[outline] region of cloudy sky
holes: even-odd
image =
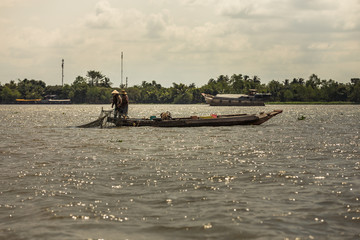
[[[65,59],[65,83],[71,84],[77,76],[85,76],[88,70],[97,70],[109,77],[116,87],[120,84],[121,74],[121,52],[124,52],[124,79],[128,76],[130,86],[153,80],[165,86],[171,86],[173,82],[189,84],[194,83],[199,87],[207,83],[210,78],[216,78],[220,75],[245,74],[251,76],[258,75],[264,84],[274,79],[282,82],[286,78],[307,78],[314,73],[322,79],[331,79],[346,83],[353,77],[360,77],[360,0],[174,0],[6,0],[0,0],[0,83],[26,78],[45,81],[49,85],[61,85],[61,59]]]

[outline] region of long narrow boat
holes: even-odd
[[[172,118],[168,115],[164,118],[159,117],[143,118],[114,118],[111,110],[103,110],[100,116],[98,119],[91,123],[80,126],[78,127],[89,127],[102,126],[107,123],[113,124],[117,126],[136,127],[146,126],[159,127],[191,127],[214,126],[221,126],[244,125],[259,125],[267,121],[278,114],[282,113],[282,110],[274,110],[267,113],[263,112],[258,114],[244,114],[222,115],[213,115],[204,117],[192,116],[184,118]]]
[[[202,94],[205,99],[206,103],[210,105],[211,106],[265,106],[265,101],[268,101],[271,95],[270,93],[258,93],[257,94],[256,89],[250,89],[248,95],[244,94],[218,94],[214,96],[214,95],[202,93]]]

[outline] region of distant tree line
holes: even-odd
[[[271,101],[276,102],[347,102],[360,103],[360,78],[354,78],[348,83],[339,83],[333,80],[321,80],[317,75],[313,74],[306,80],[302,78],[286,79],[282,82],[273,80],[266,84],[262,84],[258,76],[249,77],[249,75],[235,74],[231,76],[225,75],[221,75],[216,79],[210,79],[207,84],[201,87],[197,87],[193,84],[188,85],[181,83],[173,83],[171,87],[164,87],[154,81],[149,82],[143,81],[141,84],[126,88],[131,103],[184,104],[189,104],[204,103],[201,93],[205,93],[215,95],[219,93],[236,94],[247,94],[250,89],[256,89],[261,93],[272,93]],[[48,86],[41,80],[32,80],[24,79],[17,82],[13,81],[4,85],[0,84],[0,103],[14,103],[16,99],[42,99],[47,95],[55,95],[61,99],[70,99],[74,103],[108,104],[111,100],[111,92],[115,89],[119,90],[122,88],[113,88],[109,78],[102,74],[101,72],[92,70],[87,72],[86,77],[78,76],[71,85],[66,84],[62,86],[57,85],[53,86]]]

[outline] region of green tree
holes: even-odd
[[[229,93],[236,94],[243,93],[247,94],[249,89],[256,89],[260,92],[271,92],[273,101],[347,101],[360,102],[359,96],[360,82],[360,78],[352,78],[350,84],[339,83],[333,80],[321,80],[317,75],[313,74],[306,81],[302,78],[285,79],[282,83],[274,79],[267,84],[261,84],[261,78],[255,75],[251,79],[248,75],[238,74],[233,74],[230,78],[226,75],[221,75],[216,78],[212,78],[204,85],[198,88],[193,84],[187,85],[174,83],[171,87],[167,88],[163,87],[154,80],[150,82],[143,81],[141,85],[130,87],[126,89],[129,95],[130,102],[135,103],[194,103],[205,102],[200,93],[206,93],[214,95],[221,93]],[[16,98],[24,98],[28,99],[41,98],[46,95],[56,95],[60,98],[71,98],[73,103],[110,103],[112,89],[110,79],[98,71],[91,70],[87,72],[86,77],[78,76],[71,85],[57,86],[46,86],[45,82],[38,80],[31,80],[25,79],[18,82],[11,81],[3,86],[0,83],[0,99],[1,103],[10,102],[14,102]]]
[[[194,104],[203,102],[203,95],[202,97],[201,92],[199,88],[196,88],[195,84],[193,83],[194,84],[190,84],[189,87],[190,92],[192,95],[192,102],[190,102]]]
[[[268,83],[267,88],[271,94],[271,97],[273,101],[281,101],[281,95],[284,89],[284,86],[279,82],[275,80],[273,80]]]
[[[105,77],[100,80],[100,85],[101,87],[110,88],[112,84],[109,78],[107,77]]]
[[[129,96],[129,102],[134,103],[141,103],[141,90],[139,86],[135,86],[127,88],[128,98]]]
[[[315,90],[312,85],[305,86],[306,90],[305,91],[305,95],[306,93],[304,100],[307,101],[311,102],[312,101],[318,101],[318,91],[315,87]]]
[[[46,86],[45,90],[44,91],[44,95],[55,95],[60,99],[68,99],[71,91],[71,86],[67,84],[63,85],[65,86],[58,85],[52,86]]]
[[[349,97],[350,101],[358,103],[360,103],[360,81],[356,81],[356,82],[354,81],[355,84],[352,87],[351,94],[350,92]]]
[[[242,74],[237,74],[239,75],[233,74],[230,79],[231,85],[231,89],[232,89],[231,93],[237,94],[241,93],[245,93],[245,82],[243,77]]]
[[[62,91],[59,93],[58,97],[61,99],[68,99],[70,98],[71,86],[67,84],[66,84],[62,87]]]
[[[289,90],[285,90],[284,95],[284,101],[293,101],[293,93]]]
[[[346,101],[347,97],[347,93],[346,86],[343,84],[341,84],[331,79],[327,81],[325,80],[322,81],[322,85],[320,90],[322,98],[322,100],[329,102],[332,101]]]
[[[312,74],[306,82],[305,84],[307,87],[310,86],[313,88],[311,89],[315,89],[319,88],[320,84],[321,86],[321,81],[319,77],[317,75],[313,74]]]
[[[230,80],[228,76],[226,75],[220,75],[217,80],[216,83],[216,88],[219,93],[228,93],[230,90],[231,89],[230,84]]]
[[[292,101],[304,101],[306,97],[306,88],[305,86],[301,84],[296,80],[297,81],[293,81],[290,85],[290,91],[292,92],[293,98],[292,96]]]
[[[86,92],[86,102],[89,103],[93,104],[98,103],[100,103],[99,98],[100,100],[100,91],[98,87],[96,87],[92,86],[88,88]]]
[[[40,80],[29,80],[25,78],[24,80],[19,80],[18,86],[18,90],[25,99],[41,99],[44,93],[45,88],[46,86],[45,82],[44,82]]]
[[[71,87],[71,92],[70,90],[69,96],[74,103],[85,103],[87,98],[87,92],[89,87],[84,77],[78,76],[73,83]]]
[[[110,87],[111,85],[110,79],[108,78],[99,71],[91,70],[89,71],[88,71],[86,76],[88,80],[89,85],[92,86],[99,86]]]
[[[189,89],[185,84],[181,83],[179,84],[173,83],[173,87],[171,88],[173,99],[173,103],[178,104],[188,104],[192,102],[192,95],[189,90]]]
[[[1,103],[10,103],[15,102],[15,100],[21,97],[21,93],[16,89],[11,88],[11,86],[9,86],[5,85],[5,86],[0,88],[1,89],[0,93],[0,97]]]

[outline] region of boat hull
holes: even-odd
[[[235,94],[223,94],[214,96],[209,94],[202,93],[205,99],[206,103],[210,105],[211,106],[265,106],[265,100],[266,100],[271,96],[268,94],[257,94],[253,95]]]
[[[275,110],[268,113],[261,113],[257,115],[240,114],[236,115],[228,115],[218,116],[215,118],[207,118],[195,117],[195,116],[187,118],[176,118],[168,120],[164,120],[157,118],[152,120],[148,119],[136,119],[132,118],[124,119],[118,119],[111,117],[107,117],[107,122],[113,123],[117,126],[138,127],[144,126],[161,127],[190,127],[223,126],[246,125],[259,125],[267,121],[273,117],[281,113],[283,110]]]
[[[210,106],[265,106],[265,103],[260,101],[246,101],[228,100],[224,100],[218,101],[214,100],[209,103]]]

